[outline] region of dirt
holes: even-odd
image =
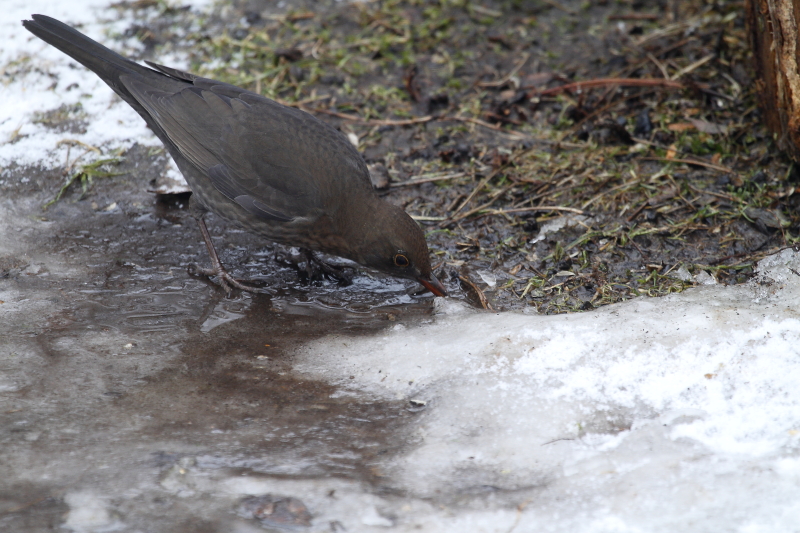
[[[198,73],[235,83],[310,112],[359,139],[359,149],[386,186],[380,192],[415,216],[426,230],[440,275],[456,297],[498,310],[532,307],[543,313],[585,310],[644,294],[658,297],[694,285],[692,277],[674,275],[682,268],[695,276],[704,270],[720,283],[740,283],[747,280],[754,260],[796,242],[800,218],[797,214],[796,173],[762,128],[754,94],[740,2],[700,2],[695,0],[660,3],[610,2],[379,3],[295,3],[281,8],[269,2],[232,2],[204,20],[199,31],[177,40],[174,30],[193,18],[190,11],[166,8],[147,25],[135,25],[125,35],[136,35],[146,44],[145,57],[158,48],[187,50]],[[548,220],[569,217],[556,232],[539,233]],[[594,88],[569,88],[576,81],[596,81]],[[121,3],[120,10],[142,5]]]

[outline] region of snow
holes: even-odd
[[[389,484],[408,497],[402,509],[415,514],[424,531],[535,531],[604,532],[675,531],[800,532],[800,255],[788,249],[760,263],[760,276],[745,286],[727,287],[711,284],[665,298],[641,299],[587,313],[553,316],[479,313],[442,298],[430,323],[415,327],[398,326],[376,337],[329,337],[309,343],[297,355],[294,371],[335,383],[350,394],[410,400],[424,412],[414,428],[419,443],[384,467]],[[104,0],[5,0],[0,55],[4,87],[0,107],[0,169],[10,164],[63,165],[66,148],[57,143],[68,138],[108,150],[133,144],[160,145],[141,119],[94,75],[25,31],[19,21],[33,13],[44,13],[80,27],[87,34],[114,47],[107,35],[126,27]],[[319,508],[324,508],[329,487],[339,484],[340,513],[359,515],[364,526],[390,528],[397,523],[377,511],[386,501],[333,479],[319,493]],[[115,528],[116,520],[97,495],[73,492],[64,499],[72,509],[64,525],[74,531]],[[487,491],[535,493],[516,508],[488,503],[471,509],[445,510],[427,502],[438,495],[472,493],[480,486]],[[55,132],[32,120],[36,113],[79,103],[87,114],[85,134]],[[227,489],[235,494],[274,490],[251,479],[229,480]],[[317,486],[310,480],[289,481],[313,503]],[[120,52],[136,51],[138,44],[130,40]],[[168,62],[180,67],[180,56]]]
[[[402,489],[424,499],[481,486],[520,492],[540,485],[543,491],[521,511],[526,527],[519,524],[514,531],[796,531],[800,512],[800,324],[800,255],[788,249],[760,263],[760,277],[744,287],[707,286],[659,299],[642,299],[581,314],[552,316],[478,313],[442,299],[433,323],[416,328],[399,327],[380,337],[323,339],[307,345],[294,369],[347,387],[352,393],[425,401],[426,413],[417,430],[420,444],[392,465],[392,476]],[[492,532],[513,525],[518,510],[471,512],[470,523]],[[441,531],[458,531],[443,524]]]
[[[45,14],[77,27],[84,33],[124,55],[129,56],[141,51],[141,44],[131,37],[119,49],[119,41],[109,39],[109,35],[117,35],[125,31],[132,21],[109,7],[108,0],[76,0],[67,2],[54,0],[4,0],[4,15],[0,22],[0,64],[4,96],[0,101],[0,169],[14,163],[20,165],[38,164],[51,168],[64,164],[68,147],[59,141],[73,140],[108,151],[138,143],[148,146],[162,146],[135,111],[122,101],[95,75],[61,52],[32,35],[21,26],[21,21],[36,13]],[[34,120],[36,114],[79,104],[86,116],[86,133],[57,132]],[[208,4],[207,0],[184,2],[198,9]],[[172,56],[166,62],[178,68],[187,67]],[[139,12],[136,16],[157,16],[157,11]]]

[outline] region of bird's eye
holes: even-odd
[[[401,254],[396,254],[394,257],[394,264],[397,266],[401,267],[405,267],[409,266],[410,263],[408,259],[405,255]]]

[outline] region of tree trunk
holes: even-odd
[[[764,114],[767,127],[774,134],[778,147],[787,152],[795,161],[800,161],[800,74],[797,69],[800,62],[798,32],[798,23],[800,19],[800,0],[746,0],[745,6],[750,44],[753,51],[757,79],[756,84],[761,108]]]

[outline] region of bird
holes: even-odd
[[[192,191],[189,211],[197,222],[210,257],[212,268],[199,270],[204,274],[215,277],[228,294],[235,288],[248,291],[257,290],[234,279],[223,266],[216,252],[203,217],[210,211],[229,222],[273,242],[350,259],[362,265],[393,276],[417,281],[437,297],[448,293],[432,272],[427,244],[420,226],[400,207],[383,200],[374,191],[364,159],[348,139],[336,129],[304,111],[284,105],[243,88],[150,62],[144,66],[120,55],[68,25],[46,15],[36,14],[21,22],[28,31],[90,69],[141,116],[169,152]]]

